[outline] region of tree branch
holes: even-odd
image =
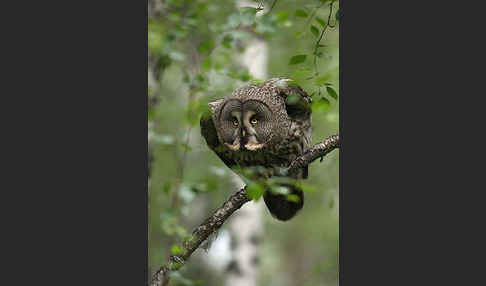
[[[302,155],[294,160],[289,166],[289,170],[301,168],[309,164],[318,158],[322,158],[326,155],[331,151],[335,149],[340,147],[340,142],[339,135],[332,135],[320,143],[317,144],[307,151]]]
[[[193,231],[192,235],[183,242],[183,253],[180,255],[171,255],[167,264],[163,266],[153,275],[152,280],[149,285],[152,286],[167,286],[169,281],[169,275],[171,271],[177,270],[185,264],[195,250],[213,233],[218,230],[229,217],[244,204],[250,201],[246,192],[246,186],[233,195],[207,219]],[[332,135],[320,143],[317,144],[303,154],[291,163],[288,171],[303,167],[310,164],[318,158],[322,158],[333,150],[340,147],[340,140],[339,135]]]

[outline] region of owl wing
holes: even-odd
[[[219,158],[224,162],[227,167],[232,168],[236,163],[229,155],[229,153],[225,151],[225,147],[221,144],[218,138],[216,129],[210,111],[206,111],[201,117],[200,122],[201,134],[205,139],[207,144],[211,150],[216,153]]]
[[[300,86],[288,84],[290,85],[279,85],[279,95],[283,97],[285,101],[285,107],[288,115],[297,125],[302,133],[299,139],[301,146],[301,152],[304,152],[312,146],[311,114],[312,110],[311,105],[312,99]],[[302,167],[302,175],[297,175],[305,180],[308,176],[308,166]]]

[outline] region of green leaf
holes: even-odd
[[[174,255],[179,255],[183,253],[184,252],[184,248],[180,245],[179,245],[176,244],[171,247],[171,254]]]
[[[268,16],[263,16],[258,18],[260,19],[257,21],[256,22],[256,26],[254,31],[258,34],[263,34],[267,33],[270,34],[275,32],[277,27],[275,22]]]
[[[290,192],[289,188],[284,186],[274,186],[271,188],[271,192],[273,193],[285,195],[288,195]]]
[[[198,51],[203,54],[209,54],[212,50],[214,47],[214,42],[212,40],[208,39],[201,43],[199,47],[198,46]]]
[[[201,63],[201,67],[203,71],[209,71],[207,70],[211,69],[211,61],[210,57],[208,57],[204,59]]]
[[[316,192],[316,188],[310,185],[304,184],[300,184],[299,187],[305,192],[310,193],[314,193]]]
[[[164,184],[162,189],[163,193],[166,193],[164,194],[168,195],[171,189],[171,184],[172,183],[168,182]]]
[[[264,192],[264,188],[257,182],[253,182],[249,183],[246,190],[249,198],[253,200],[257,200],[262,196]]]
[[[177,219],[173,214],[166,212],[165,213],[161,213],[160,218],[161,216],[162,223],[161,227],[164,232],[169,235],[179,235],[177,236],[183,237],[187,235],[187,231],[180,225]]]
[[[243,70],[245,71],[240,72],[238,76],[238,77],[241,81],[246,82],[250,80],[251,79],[251,75],[249,74],[247,70]]]
[[[298,82],[302,82],[302,80],[304,80],[312,76],[313,75],[313,71],[311,70],[297,70],[293,73],[292,78],[292,79]]]
[[[230,49],[232,48],[231,43],[232,45],[233,38],[230,34],[226,34],[228,35],[225,35],[222,41],[222,44],[225,48]]]
[[[315,37],[318,37],[319,35],[319,30],[316,26],[312,25],[310,28],[310,30]]]
[[[296,55],[292,57],[289,62],[289,65],[294,65],[302,63],[306,60],[307,55]]]
[[[293,202],[298,203],[300,200],[299,196],[294,194],[290,194],[286,196],[286,199],[289,201]]]
[[[324,76],[320,76],[316,78],[315,77],[314,83],[319,86],[322,86],[330,80],[330,76],[328,75],[322,75]]]
[[[202,14],[207,12],[208,8],[208,3],[206,2],[199,2],[196,6],[196,10],[198,14]]]
[[[329,100],[323,97],[319,98],[321,99],[312,102],[312,107],[313,111],[319,111],[326,110],[328,107],[329,109],[330,104]]]
[[[326,91],[327,89],[328,94],[336,100],[337,100],[338,96],[335,90],[330,86],[326,86]]]
[[[323,28],[326,26],[326,22],[321,18],[316,16],[315,19]]]
[[[240,18],[241,24],[244,26],[248,26],[252,25],[255,21],[255,18],[256,14],[258,11],[256,8],[252,7],[244,7],[240,8],[241,15]]]
[[[281,24],[285,23],[285,20],[286,22],[289,16],[289,13],[285,11],[281,11],[283,12],[279,12],[276,17],[275,21],[279,24]]]
[[[305,18],[308,17],[308,13],[303,10],[299,9],[295,11],[295,16],[297,17],[301,17]]]
[[[300,99],[301,98],[299,94],[295,93],[294,93],[290,95],[286,98],[286,104],[289,105],[294,105],[298,103],[299,103]]]
[[[241,7],[240,10],[241,14],[245,14],[254,15],[259,11],[254,7]]]
[[[241,76],[240,74],[240,79],[241,81],[245,81],[245,82],[250,80],[251,78],[252,77],[248,74],[242,74]]]
[[[207,82],[207,79],[205,75],[201,73],[200,73],[196,75],[196,79],[199,84],[201,84]]]

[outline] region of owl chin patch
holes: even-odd
[[[254,151],[260,149],[264,147],[264,143],[260,144],[249,143],[245,145],[245,147],[247,150]]]
[[[258,150],[264,147],[264,144],[257,144],[249,143],[243,146],[245,150],[254,151]],[[232,145],[231,144],[225,143],[224,144],[227,148],[233,151],[239,151],[240,149],[240,145],[238,141],[237,143],[236,143]]]

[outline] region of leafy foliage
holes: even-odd
[[[316,26],[312,25],[311,24],[310,30],[312,34],[316,37],[320,36],[319,35],[319,30]]]
[[[293,56],[290,60],[289,65],[294,65],[299,64],[304,62],[307,56],[308,55],[295,55],[297,56]]]
[[[295,11],[295,16],[297,17],[301,17],[305,18],[308,17],[307,11],[306,13],[304,10],[299,9]]]

